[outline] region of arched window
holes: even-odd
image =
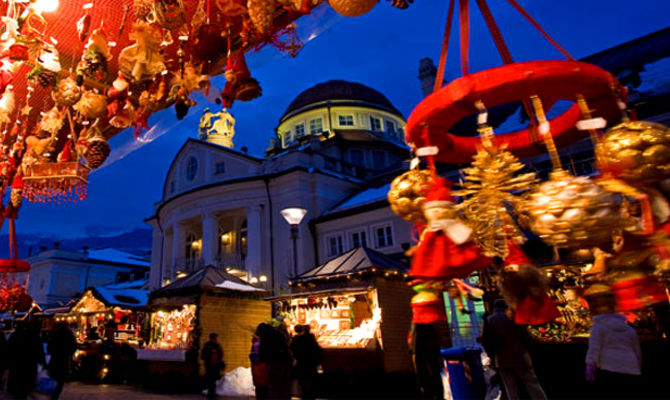
[[[196,157],[192,156],[188,159],[186,166],[186,168],[185,172],[187,181],[192,181],[195,177],[197,173],[198,169],[198,161]]]

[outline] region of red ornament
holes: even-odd
[[[406,128],[406,140],[414,147],[438,146],[440,151],[435,160],[453,164],[470,162],[481,142],[478,136],[467,137],[457,136],[448,131],[463,118],[478,113],[474,102],[481,101],[489,108],[499,105],[527,100],[534,95],[538,95],[549,110],[558,100],[574,101],[580,93],[595,111],[593,117],[602,117],[609,121],[619,118],[620,112],[617,102],[624,94],[623,88],[613,75],[601,68],[584,62],[552,60],[515,63],[467,75],[453,81],[427,97],[413,111],[408,120]],[[551,131],[557,146],[569,145],[586,136],[587,132],[578,130],[575,125],[582,117],[579,107],[575,104],[563,113],[550,121]],[[533,156],[545,151],[544,147],[536,145],[530,128],[494,136],[493,140],[497,146],[507,144],[507,149],[519,157]]]

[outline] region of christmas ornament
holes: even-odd
[[[68,76],[66,78],[59,80],[57,84],[53,89],[51,94],[52,98],[58,106],[65,107],[69,107],[77,103],[82,94],[82,90],[73,78]]]
[[[87,118],[93,119],[101,117],[106,114],[107,99],[106,96],[96,93],[93,91],[85,91],[77,103],[73,107],[78,113]]]
[[[537,325],[549,322],[557,318],[560,314],[554,303],[547,294],[548,288],[546,278],[542,272],[534,266],[518,245],[510,241],[508,245],[508,256],[505,260],[505,266],[499,273],[499,289],[505,300],[514,310],[514,322],[518,324],[531,325]]]
[[[656,277],[632,270],[618,276],[616,280],[612,283],[612,290],[617,303],[617,307],[618,311],[631,311],[640,309],[663,303],[668,303],[668,297],[664,289],[659,283]]]
[[[482,145],[475,156],[471,167],[464,169],[465,181],[461,185],[463,189],[453,192],[454,195],[466,197],[459,206],[463,211],[466,218],[473,230],[473,239],[482,250],[483,254],[490,257],[497,256],[503,258],[507,257],[507,244],[509,238],[519,238],[523,237],[509,213],[508,208],[515,209],[521,202],[518,193],[531,189],[536,180],[534,173],[525,173],[516,175],[525,167],[516,157],[504,148],[508,147],[503,144],[500,149],[491,142],[493,131],[487,126],[480,129],[482,136]]]
[[[0,99],[0,124],[9,123],[11,120],[11,114],[15,111],[16,105],[14,92],[13,88],[10,84],[6,89],[2,95]]]
[[[391,0],[391,5],[394,7],[401,9],[406,9],[410,6],[408,5],[413,3],[413,0]]]
[[[412,308],[412,322],[419,324],[427,324],[439,322],[443,322],[447,320],[444,303],[439,295],[431,291],[421,291],[412,297],[410,304]]]
[[[139,22],[134,25],[128,37],[136,43],[123,49],[118,57],[119,69],[127,79],[133,79],[138,82],[151,79],[156,75],[166,69],[160,49],[160,45],[163,36],[159,28],[153,25],[143,22]]]
[[[339,14],[348,17],[354,17],[363,15],[371,11],[374,7],[377,4],[378,0],[328,0],[329,5]]]
[[[244,4],[245,4],[245,0],[216,0],[215,3],[217,8],[225,15],[230,17],[242,15],[247,13],[247,9]]]
[[[129,97],[129,84],[123,75],[119,74],[117,78],[113,83],[111,88],[107,92],[107,98],[108,102],[107,107],[107,115],[110,125],[120,129],[123,129],[131,126],[135,116],[135,109]]]
[[[77,83],[81,86],[85,78],[93,79],[100,82],[106,80],[108,73],[108,62],[111,58],[111,54],[106,33],[101,29],[96,29],[91,34],[85,47],[84,52],[76,70],[77,76]]]
[[[178,28],[185,24],[186,20],[184,5],[182,0],[155,0],[153,7],[156,19],[156,22],[166,29],[173,30]]]
[[[95,169],[101,166],[109,155],[111,150],[109,145],[98,128],[95,126],[91,128],[88,140],[87,138],[87,149],[86,158],[87,166],[91,169]]]
[[[403,219],[414,223],[421,224],[425,223],[425,219],[423,213],[423,206],[427,192],[431,187],[432,177],[430,172],[426,170],[413,169],[404,173],[393,180],[387,196],[390,206],[394,213]]]
[[[42,116],[42,118],[39,123],[39,129],[49,133],[53,135],[57,133],[63,127],[65,118],[65,112],[60,110],[57,106],[55,106]]]
[[[610,242],[613,233],[622,228],[622,215],[620,211],[620,201],[617,195],[605,190],[587,177],[575,177],[563,170],[558,170],[551,173],[549,180],[541,184],[529,194],[522,206],[522,211],[528,214],[530,228],[548,244],[561,248],[577,249],[598,246]]]
[[[433,185],[427,196],[423,206],[425,219],[427,223],[417,245],[412,251],[412,261],[409,275],[415,278],[445,280],[456,278],[465,278],[474,271],[490,264],[490,259],[481,255],[477,247],[471,240],[472,229],[460,221],[449,190],[450,184],[446,179],[440,178]]]
[[[610,129],[602,138],[596,149],[601,161],[600,169],[611,172],[620,179],[633,183],[652,183],[670,177],[670,128],[659,123],[644,121],[626,121]]]
[[[276,0],[247,0],[247,8],[250,19],[255,29],[262,35],[266,35],[272,32],[274,22],[274,13],[277,7]]]

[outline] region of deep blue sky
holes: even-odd
[[[438,61],[448,0],[416,0],[408,10],[397,10],[384,0],[369,14],[356,18],[343,18],[329,14],[321,18],[331,27],[326,30],[313,23],[307,30],[317,34],[295,59],[281,57],[271,48],[249,57],[252,74],[262,84],[263,96],[249,103],[236,103],[231,111],[237,119],[235,147],[247,146],[252,153],[262,154],[280,117],[291,100],[304,89],[330,79],[343,79],[361,82],[383,92],[406,117],[422,98],[417,77],[419,60],[426,56]],[[66,238],[79,237],[89,234],[113,234],[147,226],[141,221],[153,214],[153,204],[160,199],[164,177],[174,156],[187,138],[196,136],[200,111],[191,112],[188,118],[178,123],[174,119],[174,111],[170,109],[153,117],[151,122],[158,122],[157,139],[141,146],[132,142],[127,132],[115,137],[111,145],[126,156],[91,174],[88,200],[72,205],[47,205],[24,202],[17,228],[20,233],[38,233]],[[669,2],[654,0],[555,0],[551,1],[519,0],[522,4],[552,36],[577,58],[582,57],[668,26]],[[504,1],[494,0],[490,5],[516,60],[561,58],[559,54]],[[500,61],[479,14],[472,3],[471,71],[499,65]],[[453,34],[446,78],[451,79],[459,76],[457,34]],[[197,107],[204,107],[206,102],[202,99]]]

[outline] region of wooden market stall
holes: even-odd
[[[253,333],[257,325],[271,317],[271,304],[263,299],[268,295],[265,290],[255,287],[217,267],[207,266],[149,294],[150,330],[148,345],[138,351],[138,359],[147,361],[152,383],[164,385],[170,382],[170,376],[180,377],[180,381],[188,380],[197,386],[198,376],[205,372],[199,357],[199,351],[207,340],[210,333],[217,333],[223,350],[227,371],[240,367],[250,367],[249,350]]]
[[[359,247],[291,279],[291,294],[273,300],[291,331],[298,324],[308,324],[324,350],[323,373],[350,373],[359,371],[406,372],[412,370],[406,339],[411,320],[410,300],[413,292],[405,282],[406,266],[401,262],[368,248]]]

